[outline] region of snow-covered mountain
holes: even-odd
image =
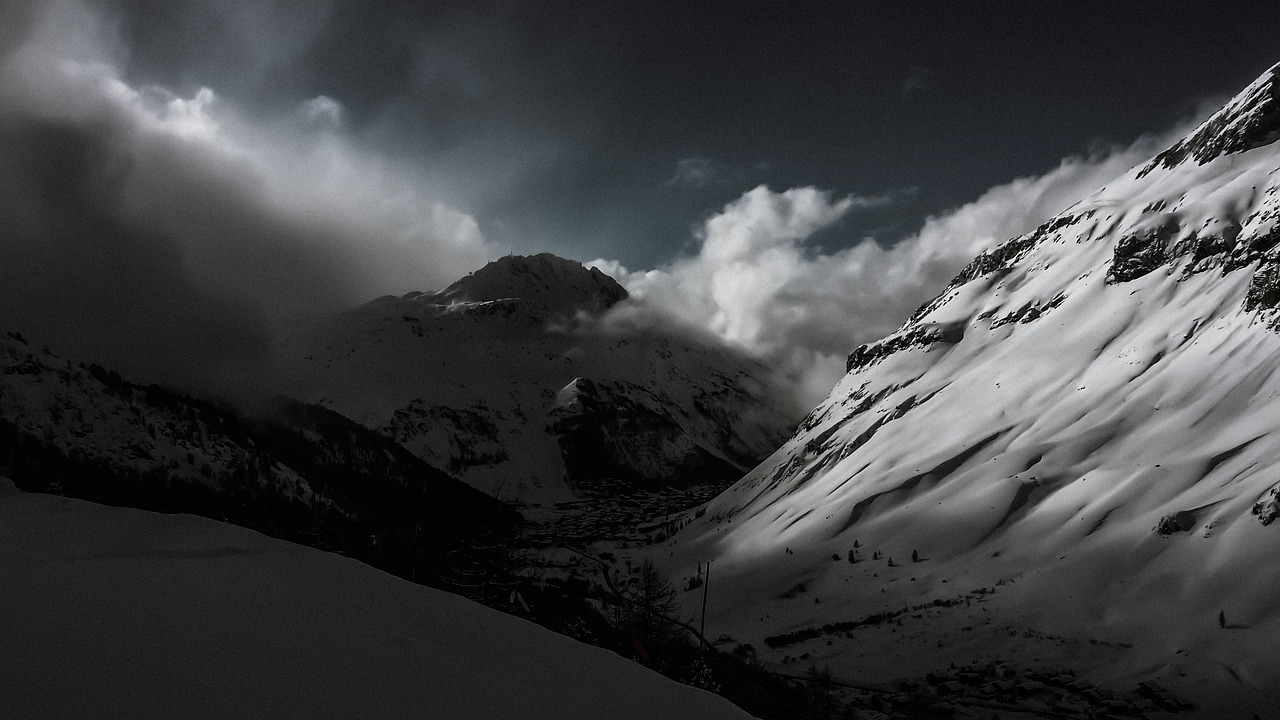
[[[412,584],[337,555],[274,540],[242,528],[187,515],[169,515],[101,506],[61,497],[19,493],[0,476],[0,686],[0,717],[15,720],[66,718],[435,718],[439,720],[481,718],[748,718],[746,714],[718,696],[673,682],[614,653],[589,646],[452,595]]]
[[[157,387],[136,385],[101,367],[77,365],[49,353],[15,332],[0,336],[0,470],[25,489],[170,512],[189,512],[230,521],[295,541],[348,553],[394,572],[435,571],[445,553],[462,542],[517,525],[517,512],[421,461],[389,439],[328,410],[282,399],[264,404],[254,417]]]
[[[717,499],[662,552],[675,573],[693,574],[697,562],[715,561],[711,608],[716,632],[775,649],[770,657],[805,656],[847,676],[869,678],[920,674],[972,658],[1081,669],[1111,683],[1156,679],[1197,700],[1209,716],[1234,703],[1257,710],[1280,686],[1280,562],[1280,380],[1280,69],[1277,65],[1180,142],[1029,233],[981,254],[897,332],[850,354],[847,374],[781,449]]]
[[[781,444],[797,418],[770,403],[765,367],[693,338],[603,320],[605,311],[628,298],[625,290],[605,273],[549,254],[503,257],[441,291],[384,297],[294,334],[281,349],[285,393],[327,406],[369,426],[383,430],[417,455],[498,496],[532,504],[568,499],[606,478],[651,488],[698,483],[728,484]]]

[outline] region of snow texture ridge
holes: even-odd
[[[897,332],[850,354],[848,373],[780,450],[707,506],[705,515],[679,533],[670,572],[688,575],[699,561],[715,560],[721,591],[737,598],[718,618],[738,639],[757,643],[763,636],[946,598],[972,588],[1011,584],[985,600],[1016,628],[1131,646],[1098,666],[1111,677],[1158,676],[1173,683],[1208,682],[1207,702],[1280,688],[1280,670],[1270,650],[1279,640],[1280,534],[1273,525],[1280,466],[1280,147],[1276,142],[1278,68],[1272,69],[1181,143],[1084,199],[1035,231],[984,253]],[[839,641],[808,646],[818,662],[858,673],[873,672]],[[938,641],[910,662],[956,660]],[[779,588],[804,586],[815,601],[780,599]],[[1224,633],[1219,613],[1249,629]],[[990,648],[1012,651],[1014,640],[995,638]]]

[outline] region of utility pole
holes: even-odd
[[[707,562],[706,575],[703,586],[704,590],[701,615],[700,634],[705,640],[705,620],[711,570],[711,561]]]

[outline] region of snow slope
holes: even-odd
[[[1037,230],[984,253],[895,334],[851,353],[848,373],[780,450],[707,506],[706,514],[679,534],[666,562],[674,574],[691,574],[696,563],[714,559],[721,602],[712,606],[717,628],[758,646],[764,638],[956,597],[957,606],[909,614],[908,629],[830,630],[798,642],[775,639],[775,657],[805,654],[859,678],[922,672],[978,656],[1077,666],[1118,684],[1154,678],[1179,688],[1207,709],[1235,705],[1257,709],[1280,688],[1280,563],[1277,488],[1280,464],[1280,142],[1280,72],[1277,65],[1179,144],[1084,199]]]
[[[797,417],[770,403],[765,368],[693,338],[602,322],[603,311],[626,299],[626,291],[605,273],[545,254],[505,257],[440,291],[379,299],[297,333],[281,349],[285,393],[325,405],[371,427],[381,429],[421,457],[502,498],[533,504],[570,499],[599,475],[620,476],[657,488],[672,483],[731,482],[782,443]]]
[[[0,717],[18,720],[41,718],[409,718],[744,718],[748,716],[719,697],[669,681],[631,662],[453,596],[396,579],[353,560],[267,538],[244,529],[196,517],[106,507],[60,497],[14,493],[12,484],[0,477],[0,639]]]
[[[226,408],[152,386],[138,386],[99,366],[74,365],[39,348],[16,332],[0,335],[0,470],[24,488],[114,504],[171,512],[191,512],[252,527],[276,536],[351,553],[385,568],[406,572],[411,561],[433,571],[458,544],[512,529],[521,519],[513,509],[430,466],[392,441],[329,410],[282,399],[261,402],[256,417],[244,417]],[[414,533],[415,523],[428,529]],[[376,548],[368,540],[379,537]]]
[[[231,489],[231,476],[239,469],[254,468],[254,486],[269,494],[311,506],[326,504],[295,470],[257,452],[250,441],[227,434],[223,416],[174,397],[171,402],[155,401],[155,394],[130,386],[118,376],[96,367],[90,370],[40,349],[16,332],[0,336],[0,421],[12,428],[12,435],[26,435],[65,456],[96,465],[117,468],[164,485],[197,486],[216,491]]]

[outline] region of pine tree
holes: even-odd
[[[1220,611],[1218,618],[1218,622],[1221,629],[1226,627],[1225,611]]]
[[[911,557],[912,563],[916,563],[920,562],[918,551],[913,549]]]

